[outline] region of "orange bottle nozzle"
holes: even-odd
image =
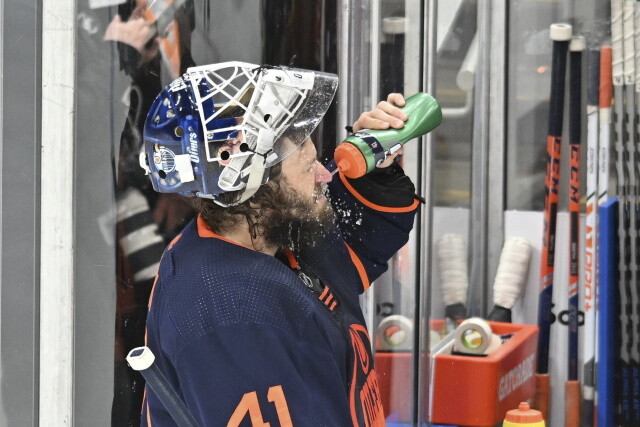
[[[366,174],[367,170],[367,163],[361,151],[350,143],[346,142],[339,145],[335,152],[334,157],[338,168],[347,178],[357,178]]]
[[[528,402],[520,402],[518,409],[511,410],[507,412],[503,425],[504,426],[513,427],[518,426],[541,427],[545,426],[544,420],[540,411],[530,408]]]

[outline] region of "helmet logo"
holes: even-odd
[[[157,169],[166,172],[172,172],[175,168],[175,154],[170,150],[162,146],[159,151],[154,152],[153,160],[155,165]]]
[[[195,163],[199,163],[198,147],[197,134],[194,132],[190,132],[189,137],[190,145],[188,149],[188,150],[190,157],[191,162]]]

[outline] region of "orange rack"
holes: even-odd
[[[534,387],[535,358],[538,334],[537,326],[532,325],[489,322],[494,333],[501,335],[514,334],[491,355],[482,357],[454,355],[447,353],[436,354],[432,359],[433,366],[431,388],[431,423],[454,424],[464,426],[493,426],[504,419],[506,412],[533,397]],[[376,352],[376,368],[385,415],[391,422],[411,422],[411,400],[413,359],[411,352]]]

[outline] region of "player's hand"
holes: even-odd
[[[405,122],[408,118],[406,114],[399,108],[405,106],[405,100],[402,94],[396,93],[389,94],[386,101],[381,101],[373,110],[362,113],[353,126],[353,131],[358,131],[364,129],[386,129],[390,127],[397,129],[403,128]]]
[[[408,117],[399,107],[403,107],[405,103],[404,95],[397,93],[392,93],[387,96],[387,101],[381,101],[373,110],[363,113],[353,125],[353,130],[358,131],[364,129],[386,129],[390,128],[401,129]],[[386,160],[376,167],[380,168],[388,167],[395,161],[396,157],[403,153],[403,148],[400,149],[386,158]]]
[[[149,25],[145,19],[141,17],[136,18],[132,18],[125,22],[123,22],[120,16],[116,15],[108,26],[103,37],[104,40],[122,42],[130,45],[141,53],[144,53],[146,44],[154,37],[155,33],[151,25]]]

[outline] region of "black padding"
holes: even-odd
[[[461,303],[455,303],[445,307],[445,317],[454,320],[457,324],[467,318],[467,311],[465,306]]]
[[[511,313],[511,309],[506,308],[495,304],[489,315],[488,320],[500,322],[505,322],[512,323]]]
[[[414,203],[415,195],[415,187],[410,178],[406,176],[403,170],[397,163],[395,163],[385,168],[378,168],[366,175],[360,178],[352,179],[347,178],[352,187],[363,197],[370,202],[379,205],[386,207],[407,207]]]

